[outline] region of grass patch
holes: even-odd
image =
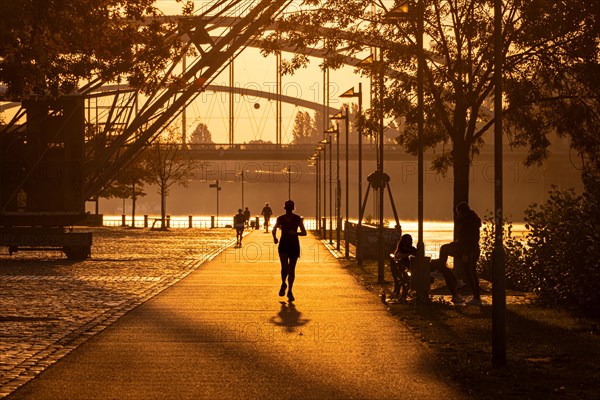
[[[507,293],[506,329],[507,365],[499,368],[492,367],[492,308],[490,304],[479,307],[471,306],[454,306],[442,297],[448,294],[442,282],[436,281],[431,290],[433,302],[428,305],[417,305],[411,296],[406,303],[388,305],[390,312],[408,326],[419,340],[431,350],[442,365],[442,374],[457,384],[477,399],[600,399],[600,339],[598,321],[578,316],[564,310],[536,305],[531,296],[523,293]],[[344,267],[377,297],[384,291],[391,292],[392,280],[388,265],[385,266],[385,284],[377,284],[377,261],[366,261],[362,267],[354,263],[346,263]],[[491,286],[487,281],[481,281],[483,295],[489,294]],[[469,290],[462,292],[468,298]]]

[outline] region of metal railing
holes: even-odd
[[[195,216],[167,216],[166,221],[167,228],[180,229],[198,228],[202,229],[221,228],[233,228],[233,217]],[[150,215],[136,216],[134,226],[131,216],[127,215],[115,216],[104,216],[102,222],[102,226],[111,227],[161,228],[161,216]],[[316,230],[316,220],[313,218],[305,218],[304,223],[307,230]],[[252,225],[256,226],[256,221],[258,221],[259,227],[263,227],[263,219],[258,217],[253,217],[251,220]],[[271,228],[274,224],[275,220],[271,218]]]

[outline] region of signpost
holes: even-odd
[[[215,183],[209,184],[209,188],[215,188],[216,190],[216,213],[217,225],[218,227],[219,209],[219,192],[222,189],[219,184],[219,180],[216,180]]]

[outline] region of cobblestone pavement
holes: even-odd
[[[167,232],[117,228],[91,228],[93,235],[92,257],[82,262],[71,262],[60,252],[19,252],[10,257],[4,248],[0,253],[0,399],[31,379],[92,336],[101,331],[127,312],[178,281],[236,241],[232,229],[176,229]]]

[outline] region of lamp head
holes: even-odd
[[[340,130],[336,127],[330,126],[332,127],[330,127],[325,131],[323,132],[328,133],[338,133],[339,131]]]
[[[344,119],[347,117],[343,115],[341,111],[330,117],[329,118],[333,120]]]
[[[354,91],[354,87],[352,87],[340,95],[339,97],[344,98],[357,97],[359,97],[357,96],[361,94]]]
[[[389,11],[383,16],[387,20],[404,20],[410,18],[411,14],[411,9],[409,1],[405,1],[400,4]]]

